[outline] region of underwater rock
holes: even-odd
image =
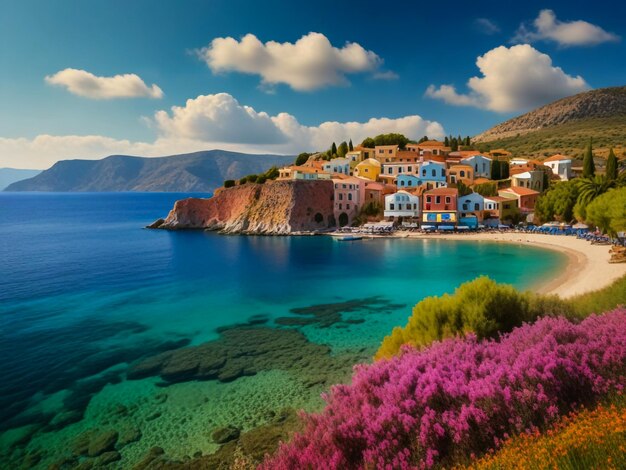
[[[134,470],[145,470],[149,468],[164,468],[156,463],[161,461],[164,454],[164,450],[160,447],[152,447],[144,457],[137,463],[131,468]]]
[[[212,432],[211,436],[213,441],[218,444],[222,444],[236,439],[240,436],[240,432],[239,428],[232,426],[226,426],[217,429]]]
[[[119,432],[119,438],[117,444],[118,448],[121,448],[131,443],[138,441],[142,435],[141,431],[138,427],[132,426],[128,426],[124,428]]]
[[[120,453],[116,451],[109,451],[100,455],[95,461],[95,466],[97,467],[101,466],[105,466],[113,462],[119,461],[122,458]]]
[[[59,413],[51,420],[48,426],[43,429],[47,432],[50,431],[58,430],[68,425],[79,421],[83,419],[83,412],[75,410],[70,410]]]
[[[146,421],[152,421],[160,417],[161,417],[162,413],[159,411],[157,411],[150,414],[146,417]]]
[[[114,449],[116,443],[119,435],[117,431],[109,430],[110,431],[99,432],[95,432],[89,436],[89,441],[87,447],[86,456],[95,457]]]

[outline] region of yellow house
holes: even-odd
[[[373,181],[377,180],[380,174],[381,170],[381,164],[378,160],[371,158],[364,160],[360,163],[354,168],[354,176],[368,179]]]
[[[469,165],[460,164],[456,165],[452,165],[448,170],[448,184],[455,184],[459,182],[463,182],[464,184],[469,185],[473,184],[474,178],[474,168]]]

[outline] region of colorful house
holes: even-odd
[[[492,159],[483,155],[477,154],[464,158],[462,158],[460,162],[462,164],[471,166],[474,170],[474,177],[478,177],[491,178],[491,165]]]
[[[378,178],[382,181],[391,183],[391,182],[395,181],[396,177],[401,174],[416,174],[419,169],[419,165],[415,163],[397,163],[383,163],[381,166],[381,172]]]
[[[451,166],[448,170],[448,175],[447,180],[449,184],[455,184],[461,182],[467,185],[473,184],[474,178],[474,170],[472,166],[460,164]]]
[[[458,209],[459,225],[464,225],[473,228],[477,228],[479,223],[482,223],[484,211],[484,196],[473,192],[467,195],[458,197]]]
[[[548,166],[556,176],[557,174],[561,180],[566,181],[573,177],[572,164],[572,159],[573,158],[558,154],[544,160],[544,165]]]
[[[384,145],[382,146],[375,146],[374,152],[374,158],[381,163],[390,162],[395,159],[396,155],[399,150],[399,145]]]
[[[426,183],[430,187],[435,188],[448,185],[447,184],[445,164],[430,160],[432,161],[427,161],[420,165],[419,174],[420,179]]]
[[[395,183],[398,188],[403,189],[412,189],[423,185],[424,183],[417,175],[413,174],[401,174],[396,177]]]
[[[540,170],[532,170],[526,172],[515,174],[511,177],[511,183],[512,187],[517,187],[531,189],[539,192],[543,191],[544,172]]]
[[[379,161],[370,157],[369,159],[364,160],[355,167],[353,172],[355,176],[368,179],[373,181],[377,180],[380,174],[381,170],[381,165]]]
[[[415,218],[419,217],[420,207],[419,197],[406,191],[401,190],[395,193],[385,196],[385,203],[384,216],[387,218]]]
[[[428,140],[420,143],[414,144],[406,144],[406,149],[412,151],[416,152],[421,155],[431,154],[434,155],[447,155],[451,151],[450,147],[446,147],[444,143],[436,140]]]
[[[336,221],[339,226],[344,226],[352,223],[365,203],[365,185],[367,180],[352,177],[346,178],[333,178],[334,194],[334,216]]]
[[[366,159],[374,157],[374,149],[357,146],[354,150],[348,152],[345,157],[349,159],[352,168],[362,161]]]
[[[499,196],[484,197],[484,207],[486,212],[488,212],[492,219],[495,219],[495,224],[502,223],[511,223],[518,210],[518,204],[517,199]]]
[[[537,200],[540,194],[538,191],[524,187],[513,187],[501,190],[498,192],[500,196],[517,199],[519,209],[523,212],[528,213],[533,211]]]
[[[390,194],[395,193],[397,189],[395,185],[391,185],[372,181],[364,179],[365,183],[365,204],[371,204],[384,205],[384,199],[386,195]]]
[[[347,158],[335,158],[328,161],[324,161],[322,167],[323,171],[329,173],[333,174],[337,174],[350,175],[351,170],[350,165],[350,160]]]
[[[423,198],[422,219],[423,224],[432,225],[456,225],[457,221],[457,210],[458,190],[454,188],[439,187],[441,188],[432,189],[424,192]]]
[[[327,180],[331,179],[330,173],[325,172],[320,168],[309,166],[290,166],[279,169],[279,173],[278,180]]]

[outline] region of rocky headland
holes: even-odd
[[[290,180],[288,181],[269,181],[264,184],[249,183],[217,191],[213,197],[207,199],[199,198],[190,198],[177,201],[167,218],[158,220],[148,227],[170,230],[189,229],[213,230],[229,234],[238,233],[272,235],[285,235],[326,229],[335,225],[333,213],[333,181],[306,181]]]

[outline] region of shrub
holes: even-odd
[[[586,410],[576,413],[571,413],[546,433],[524,433],[517,437],[508,439],[497,453],[486,456],[472,464],[469,468],[477,470],[518,468],[563,469],[604,468],[611,469],[626,468],[626,406],[619,400],[617,405],[601,406],[592,411]]]
[[[509,285],[498,284],[484,276],[463,284],[455,290],[454,294],[445,294],[440,297],[427,297],[415,306],[407,324],[404,328],[397,327],[384,339],[375,359],[386,358],[398,353],[402,345],[424,346],[434,341],[473,331],[479,338],[494,337],[500,332],[507,332],[527,321],[531,321],[545,313],[556,314],[567,314],[570,310],[567,304],[556,297],[542,297],[529,292],[521,293]]]
[[[591,405],[603,395],[623,389],[626,377],[626,309],[620,309],[600,316],[592,316],[576,325],[563,318],[543,318],[531,325],[527,324],[496,340],[478,341],[475,335],[445,340],[420,351],[407,346],[401,355],[369,365],[356,366],[351,385],[336,385],[325,398],[327,405],[321,413],[304,415],[305,427],[303,432],[295,435],[290,443],[281,445],[277,454],[263,463],[262,469],[322,468],[327,469],[360,468],[383,468],[408,469],[450,464],[473,453],[477,455],[497,446],[511,435],[551,425],[564,415],[581,405]]]
[[[252,174],[247,176],[247,181],[251,182],[253,183],[257,181],[258,177],[256,174]]]
[[[612,284],[602,289],[573,297],[568,301],[576,317],[583,318],[591,314],[609,310],[621,306],[626,306],[626,276],[623,276]]]
[[[229,188],[235,186],[235,181],[233,180],[225,180],[224,182],[224,186],[225,188]]]

